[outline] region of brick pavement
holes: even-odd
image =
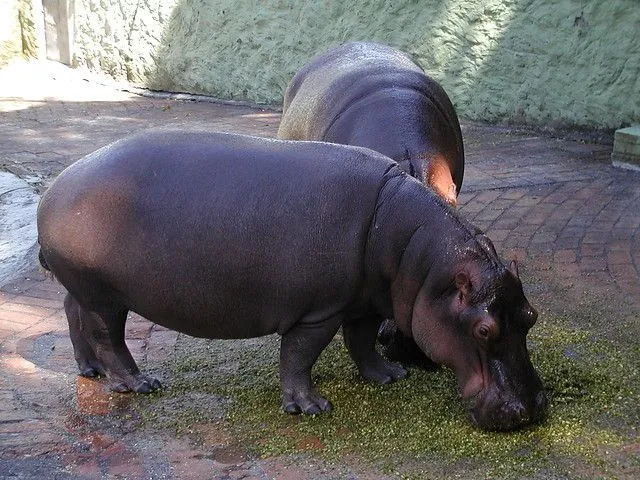
[[[473,222],[489,233],[502,257],[519,259],[526,277],[536,285],[529,297],[539,306],[559,296],[577,302],[602,295],[622,312],[616,330],[616,322],[600,326],[602,334],[638,341],[640,301],[640,174],[609,167],[610,146],[553,139],[507,128],[465,123],[462,128],[467,152],[467,165],[459,209]],[[277,460],[246,460],[241,452],[228,451],[215,459],[184,439],[159,438],[139,443],[123,440],[118,431],[106,431],[91,424],[91,416],[127,410],[127,396],[106,394],[98,381],[78,379],[62,307],[62,286],[45,278],[36,268],[29,274],[0,287],[0,471],[10,478],[165,478],[311,478],[312,467],[280,464]],[[255,108],[140,97],[61,75],[47,77],[38,88],[12,85],[0,89],[0,168],[20,176],[41,193],[63,168],[79,157],[122,136],[147,127],[172,124],[216,130],[273,136],[277,129],[279,113]],[[153,364],[170,356],[178,335],[133,315],[127,327],[127,341],[136,360]]]

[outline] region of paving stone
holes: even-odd
[[[0,325],[5,322],[15,323],[23,325],[30,325],[39,320],[41,316],[18,311],[9,310],[8,308],[3,309],[5,310],[0,310]]]

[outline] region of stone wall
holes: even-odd
[[[347,40],[372,40],[394,45],[410,53],[429,74],[440,81],[451,97],[461,116],[472,119],[511,122],[553,127],[580,126],[591,128],[614,128],[640,122],[640,0],[362,0],[138,0],[75,0],[76,28],[75,63],[156,89],[208,94],[227,99],[239,99],[279,105],[285,87],[295,71],[317,52]]]
[[[19,57],[36,57],[38,53],[33,15],[33,0],[0,0],[0,68],[6,65],[13,59]]]
[[[116,79],[144,85],[151,81],[158,64],[162,63],[158,56],[165,47],[164,32],[169,30],[173,21],[172,14],[179,0],[75,0],[75,24],[74,65],[87,67],[91,70],[106,73]],[[166,83],[164,88],[171,89],[170,83]],[[199,2],[188,2],[194,5]],[[201,38],[200,41],[209,41]]]

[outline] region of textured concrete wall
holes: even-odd
[[[0,67],[4,66],[13,58],[22,54],[21,29],[19,19],[19,0],[4,0],[0,2]]]
[[[77,31],[76,62],[153,88],[209,94],[228,99],[243,99],[264,103],[281,103],[283,91],[294,72],[317,52],[350,39],[381,41],[408,51],[425,70],[443,84],[461,115],[470,119],[509,121],[538,125],[612,128],[640,121],[640,2],[636,0],[356,0],[350,2],[313,0],[76,0]]]
[[[44,30],[41,0],[0,0],[0,68],[7,65],[11,60],[18,57],[45,58],[44,47]]]
[[[106,73],[118,80],[124,80],[145,85],[156,68],[158,50],[163,49],[163,31],[170,28],[170,16],[179,0],[75,0],[75,26],[74,65],[87,67],[92,70]],[[199,41],[211,41],[203,38]],[[194,5],[198,2],[188,2]]]

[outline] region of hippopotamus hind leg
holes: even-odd
[[[76,300],[69,294],[67,294],[64,301],[64,305],[69,327],[70,336],[74,350],[75,358],[78,364],[80,371],[80,375],[87,377],[95,377],[99,375],[107,375],[97,358],[92,346],[83,335],[83,330],[80,318],[80,307]]]
[[[356,364],[362,377],[371,381],[382,384],[387,384],[406,377],[407,371],[401,364],[386,360],[375,348],[379,327],[383,319],[377,316],[373,317],[354,318],[344,324],[343,329],[344,340],[350,355]]]
[[[139,370],[126,345],[124,337],[126,320],[128,311],[126,308],[102,307],[95,311],[89,311],[78,303],[69,293],[65,300],[65,305],[71,338],[77,363],[83,376],[105,375],[109,381],[110,387],[113,391],[120,392],[134,391],[138,393],[148,393],[161,387],[160,382],[156,379],[143,374]]]

